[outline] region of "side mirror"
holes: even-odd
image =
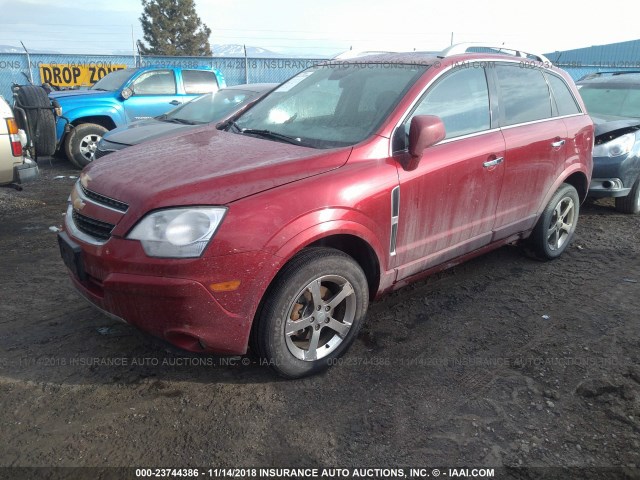
[[[127,87],[128,88],[124,88],[121,92],[121,95],[124,100],[126,100],[132,96],[134,92],[133,91],[131,88]]]
[[[404,169],[408,171],[414,170],[418,165],[425,149],[443,140],[446,136],[444,124],[440,118],[436,116],[426,115],[416,115],[411,121],[409,135],[409,156],[403,164]]]

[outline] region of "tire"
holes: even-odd
[[[65,150],[67,157],[72,164],[78,168],[83,168],[93,161],[95,157],[95,152],[98,143],[104,134],[108,130],[101,125],[88,123],[78,125],[71,129],[65,140]]]
[[[280,375],[287,378],[299,378],[325,370],[347,350],[357,336],[365,317],[369,301],[368,283],[365,274],[353,258],[337,250],[326,248],[310,248],[299,253],[282,269],[265,295],[265,300],[256,318],[251,334],[251,349]]]
[[[56,123],[50,100],[46,92],[42,87],[30,85],[19,86],[16,96],[16,102],[15,106],[24,107],[28,121],[28,127],[24,122],[22,114],[16,114],[16,118],[19,128],[31,133],[30,139],[33,143],[36,156],[49,156],[53,155],[56,149]]]
[[[580,200],[576,189],[571,185],[564,183],[555,193],[544,210],[529,239],[529,245],[536,257],[542,260],[552,260],[559,257],[566,249],[572,240],[578,220]]]
[[[615,198],[615,206],[618,211],[622,213],[631,214],[636,214],[640,213],[640,176],[635,182],[631,190],[627,196]]]

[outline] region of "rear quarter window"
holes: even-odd
[[[500,94],[500,102],[504,126],[541,120],[552,116],[551,99],[547,83],[541,71],[535,68],[525,68],[515,65],[497,65],[495,70]]]
[[[560,78],[552,74],[547,74],[547,78],[553,94],[558,112],[559,116],[571,115],[580,113],[580,110],[576,101],[573,95],[564,81]]]

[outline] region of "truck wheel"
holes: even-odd
[[[575,188],[571,185],[565,183],[555,193],[544,210],[528,240],[535,256],[542,260],[551,260],[560,256],[566,249],[572,240],[577,224],[579,212],[579,197]]]
[[[30,139],[33,143],[36,156],[49,156],[53,155],[56,149],[56,126],[55,119],[50,100],[45,90],[39,86],[29,85],[19,86],[17,91],[15,103],[15,107],[24,107],[27,119],[28,127],[25,123],[24,118],[19,112],[15,112],[16,120],[20,128],[31,134]]]
[[[635,182],[631,190],[627,196],[623,197],[619,197],[615,198],[615,206],[618,211],[623,213],[632,214],[636,214],[640,213],[640,176]]]
[[[83,168],[94,160],[96,148],[104,133],[108,131],[105,127],[97,124],[85,123],[72,128],[65,141],[65,150],[67,157],[73,165],[79,168]]]
[[[337,250],[326,248],[310,248],[301,252],[283,268],[266,294],[265,300],[251,334],[251,346],[253,351],[279,374],[287,378],[297,378],[319,372],[327,368],[347,350],[356,337],[365,317],[369,299],[367,279],[359,265],[349,256]]]

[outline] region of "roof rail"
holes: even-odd
[[[332,60],[344,60],[366,56],[372,55],[392,53],[396,53],[398,52],[386,51],[367,51],[349,50],[332,57]]]
[[[480,42],[466,42],[453,45],[447,48],[440,53],[441,57],[446,57],[466,53],[471,48],[484,48],[498,51],[500,53],[504,52],[514,56],[525,58],[532,58],[541,62],[551,64],[551,62],[548,58],[541,54],[532,53],[523,51],[522,50],[503,45],[500,46],[487,44]]]

